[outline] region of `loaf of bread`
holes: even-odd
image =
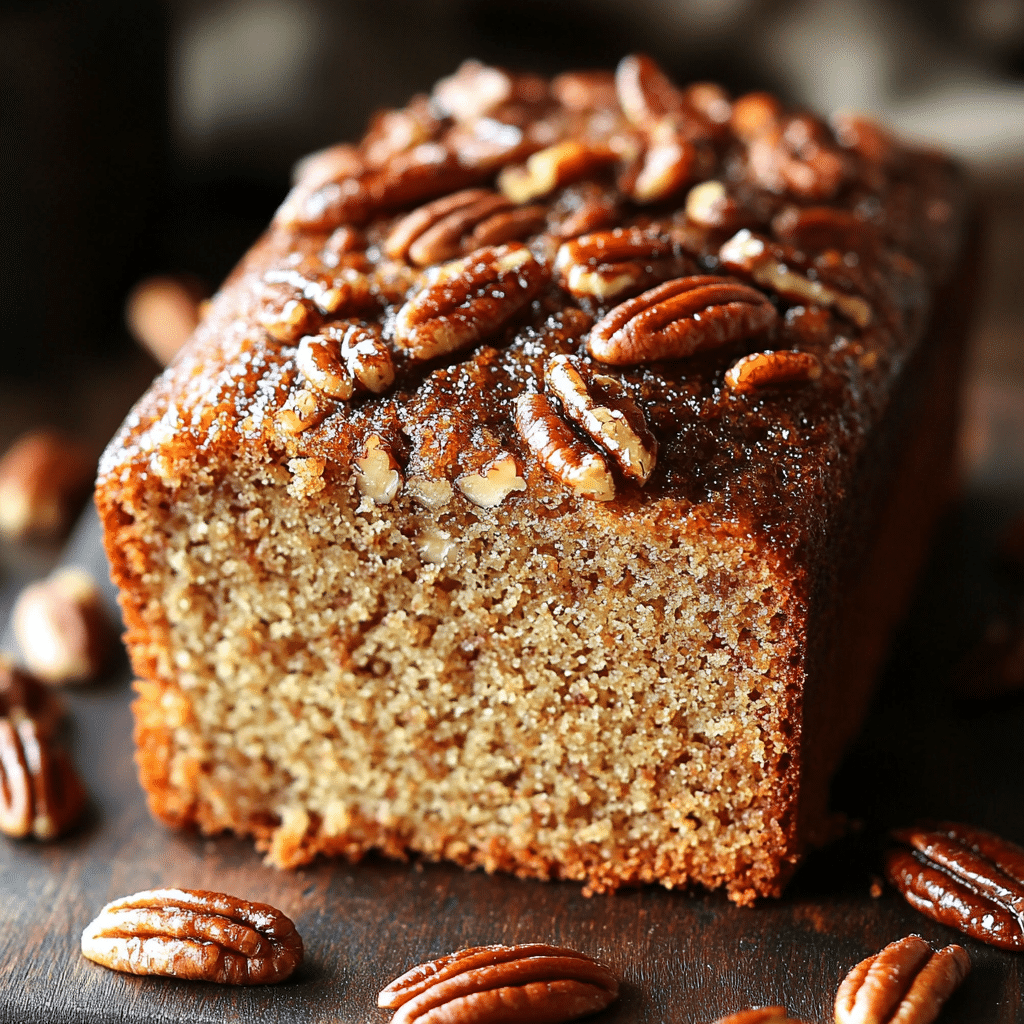
[[[780,892],[803,852],[829,834],[828,780],[864,713],[879,666],[952,483],[957,375],[971,290],[970,217],[963,178],[941,155],[906,148],[867,120],[847,114],[828,123],[757,93],[733,99],[710,83],[678,88],[648,58],[632,56],[612,72],[567,73],[550,82],[470,62],[403,109],[380,113],[359,145],[341,145],[307,158],[273,223],[214,298],[195,335],[138,404],[103,458],[96,495],[136,676],[137,762],[153,813],[165,823],[252,835],[271,863],[290,867],[322,855],[411,854],[530,877],[582,880],[590,893],[638,882],[723,887],[738,904]]]

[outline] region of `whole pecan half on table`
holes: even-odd
[[[786,1009],[781,1006],[769,1006],[742,1010],[716,1020],[713,1024],[802,1024],[802,1022],[788,1016]]]
[[[525,1021],[535,1024],[557,1024],[603,1010],[618,996],[618,980],[608,967],[579,952],[543,944],[523,944],[512,946],[497,945],[469,948],[413,968],[383,989],[378,998],[378,1006],[396,1011],[390,1024],[500,1024]]]
[[[176,978],[239,985],[276,983],[288,977],[303,960],[303,943],[291,920],[271,906],[205,890],[161,889],[140,892],[109,903],[84,931],[81,940],[82,954],[92,961],[115,970],[142,975],[161,975]]]
[[[838,989],[835,1005],[835,1024],[928,1024],[937,1017],[944,1003],[969,973],[971,966],[970,958],[961,946],[951,945],[934,953],[924,939],[911,935],[890,944],[882,950],[858,963],[848,974]]]
[[[894,831],[893,837],[905,846],[889,852],[886,859],[887,878],[913,907],[932,919],[988,944],[1015,951],[1024,951],[1024,849],[988,831],[961,823],[940,822],[933,824]]]

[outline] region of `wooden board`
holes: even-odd
[[[973,702],[959,695],[954,668],[996,606],[1022,600],[1018,582],[999,580],[988,568],[992,537],[1014,504],[971,497],[947,521],[909,623],[902,630],[867,728],[836,779],[832,804],[860,823],[847,839],[810,857],[782,899],[739,910],[718,894],[643,888],[587,899],[575,884],[545,884],[468,872],[442,865],[322,862],[290,874],[265,867],[247,842],[169,832],[149,818],[131,760],[128,666],[99,687],[68,693],[73,726],[68,740],[93,796],[89,818],[75,834],[54,844],[0,842],[0,1021],[21,1024],[87,1022],[387,1022],[389,1014],[375,1007],[377,990],[409,966],[466,945],[544,941],[574,947],[607,961],[625,981],[621,998],[595,1022],[705,1022],[748,1005],[780,1003],[810,1024],[830,1022],[835,989],[850,966],[894,939],[915,931],[939,946],[960,936],[920,916],[890,890],[872,899],[886,829],[924,815],[968,820],[1024,842],[1024,787],[1021,782],[1024,694]],[[294,918],[307,947],[306,962],[294,978],[279,986],[242,989],[116,974],[80,957],[79,933],[108,899],[163,885],[209,888],[271,903]],[[961,939],[973,958],[974,971],[939,1019],[946,1024],[1007,1024],[1024,1019],[1024,957]],[[63,559],[105,572],[94,518],[86,517]]]

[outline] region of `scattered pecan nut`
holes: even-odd
[[[603,303],[633,295],[656,284],[694,272],[695,265],[671,237],[659,232],[635,228],[619,228],[612,230],[583,235],[560,245],[555,259],[554,268],[562,287],[577,297],[592,297]]]
[[[731,391],[738,393],[754,392],[763,388],[814,381],[821,377],[822,367],[819,358],[812,353],[789,350],[775,350],[748,354],[733,364],[725,373],[725,382]]]
[[[498,187],[509,200],[520,205],[547,195],[559,187],[592,175],[602,168],[615,162],[619,155],[611,146],[567,140],[533,153],[522,166],[515,165],[504,168],[498,176]]]
[[[78,821],[86,801],[85,790],[72,764],[64,752],[56,748],[35,719],[22,715],[0,718],[0,831],[13,838],[34,837],[41,840],[51,840],[66,832]]]
[[[342,322],[327,326],[316,335],[303,337],[295,356],[296,365],[313,388],[329,397],[343,401],[348,400],[357,390],[381,394],[391,387],[395,378],[395,368],[391,353],[382,338],[379,325],[357,322]]]
[[[911,935],[892,943],[879,952],[858,963],[848,974],[838,989],[835,1004],[835,1024],[929,1024],[938,1016],[943,1004],[969,973],[971,966],[970,958],[962,947],[953,944],[934,953],[926,941],[917,936]]]
[[[236,985],[277,983],[291,975],[303,959],[303,943],[291,920],[272,906],[210,891],[167,888],[141,892],[110,902],[83,932],[80,945],[84,956],[108,968],[138,975],[155,975]]]
[[[601,1011],[618,997],[619,981],[608,967],[577,951],[540,944],[524,944],[513,946],[496,945],[470,948],[413,968],[383,989],[377,998],[379,1007],[396,1010],[390,1024],[440,1024],[445,1021],[472,1024],[519,1020],[542,1021],[555,1024]]]
[[[742,1010],[716,1020],[713,1024],[800,1024],[802,1023],[790,1017],[783,1006],[769,1006]]]
[[[95,474],[96,461],[82,444],[56,430],[40,429],[22,434],[0,459],[0,535],[16,540],[37,539],[56,539],[66,532],[90,490]]]
[[[836,144],[824,124],[807,115],[794,115],[776,121],[748,142],[748,172],[753,182],[769,192],[792,195],[803,201],[822,202],[830,200],[852,175],[852,164],[848,156]]]
[[[39,735],[48,739],[54,735],[63,716],[63,708],[51,689],[27,672],[17,667],[8,656],[0,653],[0,716],[16,724],[21,718],[30,717],[35,721]]]
[[[519,396],[515,403],[515,421],[517,429],[527,447],[548,472],[578,496],[600,501],[607,501],[614,498],[616,490],[613,476],[606,460],[581,440],[562,418],[549,397],[539,393],[528,393]]]
[[[335,317],[373,310],[378,304],[371,277],[362,268],[340,265],[333,272],[308,275],[294,269],[277,269],[266,272],[264,280],[269,287],[265,306],[261,314],[261,322],[274,339],[284,344],[290,344],[305,333],[313,332],[320,321],[318,314]]]
[[[1024,950],[1024,849],[988,831],[961,823],[941,822],[928,827],[923,826],[897,830],[892,836],[904,846],[890,851],[886,859],[886,873],[889,880],[913,907],[932,919],[988,944],[1011,950]]]
[[[45,682],[59,684],[88,682],[98,678],[108,664],[114,649],[114,631],[104,606],[100,589],[91,574],[79,567],[67,567],[56,572],[47,579],[27,586],[18,597],[12,613],[13,632],[30,671]]]
[[[625,302],[610,311],[591,330],[587,344],[590,354],[600,361],[615,365],[631,365],[659,360],[675,359],[767,332],[774,326],[778,318],[774,305],[760,292],[733,279],[699,274],[670,281]]]
[[[558,398],[566,415],[610,455],[624,475],[644,485],[655,466],[658,445],[646,424],[643,413],[618,379],[595,373],[573,357],[563,354],[552,357],[545,366],[544,377],[548,390]]]
[[[395,341],[415,362],[424,361],[470,346],[500,328],[535,298],[548,281],[548,271],[525,246],[514,244],[479,250],[468,257],[428,271],[428,283],[399,310],[395,323]]]

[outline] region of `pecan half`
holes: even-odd
[[[682,107],[683,94],[665,75],[655,61],[646,55],[634,54],[625,57],[619,62],[615,74],[615,85],[620,106],[627,119],[638,128],[645,129],[651,127],[666,115],[677,111]]]
[[[544,377],[548,390],[558,397],[567,416],[612,457],[624,475],[645,484],[654,468],[657,452],[657,442],[647,427],[643,414],[619,380],[608,376],[594,373],[578,361],[562,353],[551,358],[545,368]]]
[[[636,228],[618,228],[613,230],[584,235],[561,245],[555,258],[554,267],[561,286],[577,297],[592,297],[604,302],[634,294],[663,281],[693,272],[696,268],[691,260],[671,238],[658,232]]]
[[[498,185],[503,194],[518,205],[547,195],[558,187],[592,175],[603,167],[614,163],[618,158],[618,153],[609,146],[571,140],[567,140],[533,153],[523,166],[515,165],[503,169],[498,177]]]
[[[893,943],[857,964],[848,974],[838,989],[835,1004],[835,1024],[928,1024],[937,1017],[943,1004],[969,973],[971,966],[970,958],[962,947],[953,944],[933,953],[925,939],[911,935]]]
[[[455,1024],[486,1024],[524,1020],[556,1024],[600,1011],[617,998],[619,982],[608,967],[576,951],[543,944],[524,944],[513,946],[499,945],[469,948],[414,968],[385,987],[378,996],[379,1007],[396,1010],[391,1024]]]
[[[34,837],[41,840],[51,840],[65,832],[77,822],[86,802],[85,791],[73,766],[65,754],[54,747],[34,719],[19,715],[12,718],[0,718],[0,831],[14,838]]]
[[[295,363],[311,386],[327,396],[343,401],[349,399],[357,389],[379,394],[387,390],[395,380],[395,369],[391,353],[384,342],[378,325],[350,322],[330,325],[321,330],[319,334],[303,338],[296,353]]]
[[[603,317],[590,332],[587,344],[590,354],[600,361],[616,365],[630,365],[659,360],[683,358],[696,352],[741,340],[766,331],[777,322],[777,311],[762,293],[733,279],[700,274],[667,282],[619,305]]]
[[[887,878],[913,907],[931,918],[988,944],[1011,950],[1024,950],[1024,849],[988,831],[960,823],[941,822],[929,827],[916,827],[894,831],[894,838],[908,847],[890,851],[886,860]]]
[[[419,266],[425,266],[457,256],[461,250],[461,240],[468,231],[494,212],[512,208],[512,203],[503,196],[488,189],[466,189],[419,207],[401,219],[390,232],[383,245],[384,253],[395,259],[407,259]]]
[[[403,479],[399,464],[389,446],[379,434],[373,432],[367,439],[361,451],[355,459],[356,477],[357,486],[361,494],[378,505],[388,504],[396,497],[403,484]]]
[[[790,1017],[784,1007],[778,1006],[745,1009],[718,1019],[712,1024],[802,1024]]]
[[[747,273],[758,284],[794,302],[809,303],[832,308],[861,328],[867,327],[873,319],[872,307],[863,297],[847,294],[793,271],[772,255],[766,240],[746,229],[741,229],[720,248],[719,257],[722,266],[730,271]]]
[[[637,203],[647,204],[663,200],[689,183],[707,176],[714,171],[715,155],[713,148],[705,142],[691,139],[685,124],[680,125],[678,117],[666,117],[650,129],[647,136],[647,144],[639,158],[619,177],[618,188]]]
[[[274,341],[284,344],[293,344],[302,336],[317,329],[320,322],[319,315],[311,302],[302,297],[297,297],[290,288],[281,287],[281,282],[271,281],[267,283],[279,286],[269,289],[258,317],[259,322]]]
[[[611,500],[615,495],[615,483],[606,460],[577,437],[569,425],[563,421],[550,399],[545,394],[529,393],[518,396],[515,402],[515,419],[517,430],[528,448],[547,471],[577,495],[599,501]]]
[[[726,371],[725,382],[734,393],[749,393],[768,387],[813,381],[821,378],[822,368],[819,358],[811,353],[787,350],[752,353],[741,358]]]
[[[446,264],[430,272],[427,285],[399,310],[395,323],[395,341],[415,361],[425,361],[469,346],[497,330],[513,317],[537,295],[548,281],[548,271],[524,245],[508,245],[481,249],[465,259]]]
[[[62,707],[50,689],[33,676],[17,667],[8,656],[0,653],[0,717],[6,718],[15,723],[24,717],[30,717],[35,721],[39,735],[44,738],[49,738],[54,734],[63,714]]]
[[[110,902],[81,934],[81,951],[87,958],[112,969],[139,975],[155,975],[236,985],[276,983],[288,977],[302,961],[303,943],[291,920],[272,906],[210,891],[168,888],[141,892]]]
[[[780,194],[790,194],[803,201],[822,202],[832,199],[853,172],[850,158],[838,148],[823,124],[808,115],[795,115],[773,123],[748,143],[748,171],[753,182],[768,191]]]
[[[618,102],[614,75],[608,71],[602,70],[566,72],[553,79],[551,85],[551,94],[564,107],[570,110],[581,112],[614,108]]]
[[[297,388],[290,393],[284,405],[275,415],[275,424],[280,431],[287,435],[296,435],[318,424],[330,411],[326,403],[319,400],[316,393],[306,388]]]

